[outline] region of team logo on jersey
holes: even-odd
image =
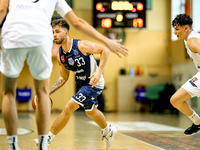
[[[74,60],[71,58],[69,58],[68,61],[69,64],[73,66],[74,64]]]
[[[61,57],[61,61],[64,62],[65,62],[65,58],[63,54]]]
[[[74,54],[77,55],[78,55],[78,50],[74,50]]]
[[[195,77],[193,78],[192,79],[193,83],[194,82],[198,80],[198,79],[199,78]]]
[[[194,82],[196,82],[192,79],[190,80],[189,81],[189,82],[192,86],[197,87]]]

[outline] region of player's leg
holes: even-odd
[[[87,110],[85,111],[88,116],[102,129],[103,138],[102,139],[106,138],[105,139],[105,148],[108,149],[111,145],[117,132],[117,128],[115,127],[110,127],[112,126],[108,124],[103,113],[96,108],[98,107],[95,107],[93,103],[94,108],[93,106],[93,109],[91,110]]]
[[[184,134],[187,135],[192,135],[199,131],[200,129],[200,118],[198,114],[194,111],[186,101],[192,97],[197,96],[199,96],[200,91],[195,84],[191,84],[191,80],[189,80],[171,97],[170,101],[172,105],[188,117],[190,118],[193,123],[193,125],[187,129],[185,130]]]
[[[2,83],[3,87],[3,93],[2,108],[2,112],[7,132],[8,137],[7,135],[9,146],[9,150],[19,150],[18,145],[17,128],[18,116],[17,118],[16,99],[16,81],[23,67],[25,59],[26,59],[26,52],[22,49],[4,49],[2,50],[1,61]]]
[[[9,146],[9,150],[14,150],[14,149],[18,150],[19,148],[18,149],[17,127],[18,119],[17,115],[16,102],[16,97],[15,99],[16,91],[16,78],[9,78],[3,75],[2,74],[3,92],[2,109],[3,119],[4,117],[4,122],[6,127],[7,135]]]
[[[37,141],[38,147],[39,150],[46,150],[48,145],[48,133],[50,117],[51,106],[49,104],[49,79],[42,80],[38,80],[34,79],[34,81],[35,89],[38,100],[36,110],[36,121],[38,133],[38,137]]]
[[[36,80],[35,78],[34,83],[36,92],[37,98],[38,96],[38,101],[36,109],[36,119],[38,134],[38,139],[39,139],[38,143],[40,143],[38,147],[38,149],[45,150],[47,149],[48,143],[47,145],[48,137],[48,132],[50,116],[50,111],[51,109],[49,103],[49,79],[41,80]]]
[[[3,91],[3,98],[2,107],[2,111],[4,118],[5,123],[8,136],[9,135],[17,135],[17,117],[16,100],[15,96],[16,94],[15,90],[16,84],[16,78],[9,78],[3,75],[2,74]]]
[[[68,101],[61,113],[56,119],[53,123],[48,134],[48,145],[50,144],[53,139],[67,124],[73,112],[77,110],[80,106],[75,102],[72,99]],[[38,146],[39,141],[38,140],[38,139],[33,140],[35,141]]]
[[[50,132],[54,134],[55,135],[56,135],[65,127],[69,120],[73,112],[77,110],[80,106],[75,102],[72,99],[68,101],[61,113],[56,119],[52,125],[50,129]]]
[[[172,105],[180,111],[187,116],[191,116],[193,113],[193,111],[189,104],[188,105],[187,100],[191,98],[190,94],[188,94],[188,92],[184,89],[182,87],[171,97],[170,101]]]
[[[51,110],[49,103],[49,79],[42,80],[38,80],[34,79],[34,84],[36,93],[38,100],[38,101],[36,109],[36,118],[38,134],[41,135],[46,135],[48,134],[48,130],[50,117],[50,108]]]
[[[52,59],[51,54],[52,42],[51,40],[47,38],[48,39],[43,39],[43,44],[38,46],[29,48],[28,51],[27,58],[27,62],[29,66],[30,71],[34,79],[34,84],[36,92],[38,98],[38,102],[36,110],[36,120],[38,132],[39,144],[38,150],[47,150],[48,131],[49,127],[50,114],[49,95],[49,78],[51,74],[52,68]]]
[[[73,96],[74,101],[75,101],[80,104],[80,105],[84,107],[86,114],[96,122],[98,126],[102,129],[103,139],[105,138],[105,143],[106,141],[105,148],[107,149],[110,147],[117,132],[117,128],[115,127],[111,127],[111,125],[108,125],[108,124],[103,113],[97,109],[98,104],[97,100],[97,96],[102,93],[102,89],[94,88],[90,87],[92,86],[84,85],[86,86],[82,86],[80,90],[77,92],[75,96]]]
[[[90,111],[85,110],[87,111],[85,111],[88,117],[89,116],[94,122],[95,120],[95,122],[99,127],[103,129],[107,127],[108,124],[107,123],[105,117],[103,113],[97,109],[98,108],[94,106],[92,110]]]

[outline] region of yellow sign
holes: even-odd
[[[133,8],[133,4],[128,1],[113,1],[111,4],[111,9],[114,10],[130,10],[130,12]]]

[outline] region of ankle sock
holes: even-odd
[[[38,137],[39,141],[38,150],[49,150],[47,148],[48,144],[47,146],[48,135],[39,135]]]
[[[188,116],[192,121],[195,125],[200,125],[200,118],[198,114],[194,111],[192,115],[190,116]]]
[[[49,130],[48,136],[52,137],[51,138],[51,142],[52,140],[55,136],[51,131],[50,131]]]
[[[103,129],[101,130],[105,133],[103,134],[107,134],[108,133],[110,128],[109,124],[107,124],[107,126]]]
[[[17,135],[13,135],[11,136],[7,136],[9,146],[9,150],[19,150],[18,143],[18,139]]]

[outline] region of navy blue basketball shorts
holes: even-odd
[[[91,85],[84,85],[86,86],[82,86],[80,90],[71,98],[82,107],[86,110],[84,111],[92,111],[94,106],[97,107],[98,105],[97,96],[98,96],[102,93],[102,89],[100,89],[93,87],[92,89]]]

